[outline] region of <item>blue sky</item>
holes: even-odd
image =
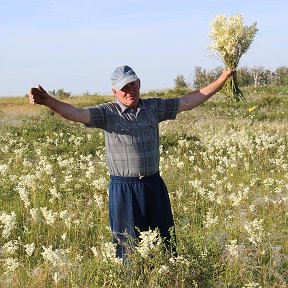
[[[143,91],[173,87],[176,76],[182,73],[187,80],[191,80],[195,66],[210,69],[222,65],[220,61],[208,55],[212,52],[207,49],[210,42],[208,34],[210,30],[210,22],[219,14],[230,16],[243,12],[247,26],[256,21],[259,31],[247,54],[241,58],[240,66],[262,66],[272,70],[280,66],[287,66],[288,28],[288,0],[263,1],[243,0],[239,1],[197,0],[110,0],[100,1],[84,0],[80,1],[72,0],[0,0],[0,96],[21,96],[26,94],[30,87],[40,84],[47,90],[56,90],[61,88],[74,94],[87,92],[111,95],[110,75],[117,66],[127,64],[133,68],[141,79]]]

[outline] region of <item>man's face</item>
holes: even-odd
[[[126,106],[131,108],[136,109],[139,101],[140,95],[140,80],[136,80],[138,81],[131,82],[127,84],[120,90],[112,89],[113,94],[117,97],[120,102]]]

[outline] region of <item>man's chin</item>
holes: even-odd
[[[128,97],[130,98],[126,98],[126,106],[130,107],[137,106],[139,99],[138,99],[135,97]]]

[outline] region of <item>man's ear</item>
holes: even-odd
[[[139,90],[141,87],[141,82],[139,78],[138,79]]]
[[[115,96],[116,94],[116,89],[112,88],[112,92]]]

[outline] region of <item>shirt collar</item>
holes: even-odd
[[[116,102],[119,106],[121,110],[122,115],[127,109],[128,109],[130,108],[126,106],[117,98]],[[140,110],[143,109],[147,109],[147,107],[141,98],[140,97],[138,104],[137,110],[140,109]]]

